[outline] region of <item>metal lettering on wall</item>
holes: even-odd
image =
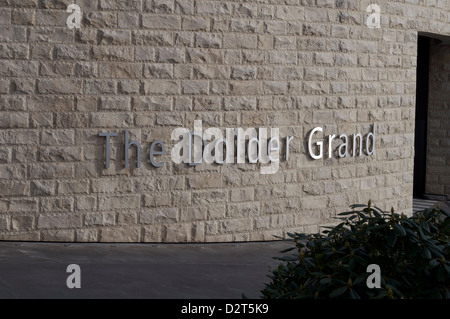
[[[260,174],[274,174],[278,171],[280,158],[281,142],[279,135],[279,128],[270,128],[271,139],[267,137],[268,128],[249,128],[245,130],[241,128],[226,128],[226,138],[222,134],[222,130],[218,128],[209,128],[202,132],[202,120],[194,120],[194,131],[184,128],[173,129],[171,136],[172,141],[178,141],[171,150],[171,160],[177,164],[184,163],[194,166],[204,162],[208,164],[216,163],[220,165],[236,163],[242,164],[247,162],[253,164],[260,163],[269,165],[260,167]],[[373,124],[372,129],[365,137],[360,133],[355,133],[351,141],[346,134],[340,134],[338,138],[336,134],[328,135],[328,158],[331,158],[333,153],[342,158],[349,156],[360,156],[364,153],[368,156],[372,156],[375,151],[375,136],[376,124]],[[318,132],[323,132],[323,127],[316,127],[310,132],[308,140],[308,154],[315,160],[322,159],[325,140],[313,142],[313,138],[317,138]],[[129,131],[125,130],[124,152],[125,156],[125,167],[129,168],[129,150],[131,146],[135,146],[137,155],[137,167],[141,167],[141,143],[129,140]],[[154,167],[162,167],[165,163],[155,161],[154,155],[163,155],[167,152],[163,141],[157,140],[150,145],[149,160]],[[106,137],[105,154],[106,168],[110,168],[111,152],[111,138],[119,135],[115,132],[100,132],[99,136]],[[290,143],[295,136],[286,136],[285,141],[285,160],[289,160]],[[339,147],[333,149],[333,142],[342,140]],[[352,144],[351,152],[349,152],[350,144]],[[155,150],[155,146],[159,146],[159,150]]]

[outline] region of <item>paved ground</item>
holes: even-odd
[[[259,298],[259,292],[268,280],[269,266],[275,266],[279,263],[272,256],[281,256],[280,251],[293,244],[285,242],[244,243],[216,244],[80,244],[0,242],[0,298],[239,298],[244,293],[250,298]],[[69,289],[66,285],[66,279],[70,274],[65,272],[68,264],[78,264],[81,269],[81,289]]]
[[[450,201],[437,200],[418,198],[414,198],[413,201],[413,212],[415,212],[423,210],[427,208],[436,207],[440,207],[440,208],[450,212]]]

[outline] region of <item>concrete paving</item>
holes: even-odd
[[[279,252],[294,244],[287,242],[277,241],[273,242],[212,244],[85,244],[0,242],[0,298],[173,298],[177,299],[192,298],[241,298],[243,292],[250,298],[260,298],[260,291],[269,280],[270,266],[275,267],[280,262],[272,257],[284,255]],[[66,271],[68,264],[78,264],[81,269],[81,289],[69,289],[66,284],[67,277],[71,274]]]

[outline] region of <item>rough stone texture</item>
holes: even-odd
[[[437,41],[433,41],[430,47],[430,74],[429,97],[429,111],[427,141],[426,193],[438,195],[445,195],[450,199],[450,44],[442,44]]]
[[[9,0],[0,3],[0,240],[137,242],[199,242],[271,240],[290,231],[314,232],[336,221],[331,218],[351,204],[373,201],[381,208],[409,212],[412,208],[412,187],[416,61],[418,31],[450,36],[450,1],[378,1],[382,11],[381,29],[369,29],[366,25],[368,0],[317,1],[301,0],[200,1],[170,0],[81,0],[67,1]],[[276,175],[261,175],[255,164],[190,166],[172,163],[169,154],[158,157],[166,165],[162,168],[153,168],[148,160],[149,143],[159,139],[171,150],[171,131],[178,127],[193,128],[194,119],[202,119],[204,127],[278,127],[282,137],[294,134],[289,161],[282,160]],[[428,151],[434,170],[428,170],[427,188],[429,192],[450,194],[449,177],[449,48],[438,45],[432,48],[437,77],[432,79],[430,106],[430,135],[435,138]],[[315,126],[324,126],[325,134],[367,132],[372,123],[377,123],[376,151],[373,157],[334,158],[312,161],[307,154],[305,139]],[[130,149],[130,169],[124,167],[124,129],[130,130],[130,139],[141,142],[141,167],[136,169],[136,150]],[[81,30],[69,29],[65,23],[68,3],[80,4],[83,14]],[[104,167],[104,139],[97,133],[116,130],[120,135],[112,140],[110,169]]]

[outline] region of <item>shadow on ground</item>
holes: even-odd
[[[269,267],[280,263],[272,257],[281,256],[280,251],[293,243],[275,241],[273,242],[214,244],[83,244],[0,242],[0,298],[174,298],[178,299],[191,298],[241,298],[243,292],[250,298],[259,298],[261,290],[268,281]],[[68,264],[78,264],[81,269],[81,289],[67,289],[66,280],[70,274],[65,272]]]

